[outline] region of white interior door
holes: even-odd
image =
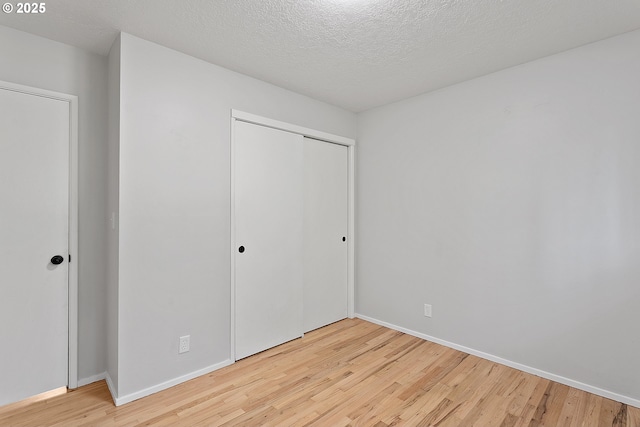
[[[33,395],[67,385],[68,373],[68,287],[69,125],[69,104],[63,101],[0,88],[0,340],[2,347],[0,354],[0,405],[20,400]],[[56,265],[51,260],[57,254],[64,259]]]
[[[303,136],[237,121],[235,125],[234,135],[235,223],[235,351],[237,360],[299,337],[303,334],[302,314],[303,250],[303,203],[304,199]]]
[[[346,242],[348,227],[348,154],[347,147],[311,139],[305,138],[304,149],[305,165],[304,242],[305,273],[304,286],[304,332],[324,326],[347,317],[347,278],[348,255]]]

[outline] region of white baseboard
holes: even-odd
[[[80,387],[99,381],[106,379],[106,372],[103,372],[89,377],[83,378],[78,380],[78,387]]]
[[[355,314],[357,318],[401,332],[460,351],[488,360],[525,372],[550,380],[572,387],[635,407],[640,409],[640,400],[636,399],[606,390],[548,372],[512,361],[490,354],[460,345],[405,328],[386,322],[357,313]]]
[[[107,371],[105,377],[108,388],[113,400],[117,407],[117,397],[116,390],[114,386],[113,382],[108,372]]]
[[[118,396],[113,392],[115,391],[109,375],[107,374],[106,379],[114,401],[115,405],[119,406],[133,401],[150,395],[195,378],[230,365],[234,362],[230,359],[224,361],[187,374],[164,382],[123,396]]]

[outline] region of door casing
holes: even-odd
[[[297,134],[313,139],[346,146],[348,150],[348,214],[347,249],[348,259],[347,296],[348,318],[354,318],[355,280],[355,270],[354,266],[355,256],[355,211],[355,139],[348,138],[256,115],[232,109],[231,114],[231,213],[231,240],[230,251],[231,257],[230,270],[231,274],[230,287],[231,302],[230,313],[230,361],[236,361],[235,348],[235,262],[237,244],[235,232],[235,175],[234,166],[235,162],[234,153],[235,136],[234,131],[236,121],[250,123]]]
[[[0,81],[0,89],[58,100],[68,103],[69,107],[69,207],[69,229],[68,244],[70,260],[68,267],[68,379],[67,387],[72,389],[78,387],[78,137],[78,100],[77,96],[31,87],[4,81]]]

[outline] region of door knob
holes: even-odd
[[[241,254],[242,253],[245,251],[245,247],[244,246],[240,246],[238,250]]]
[[[61,264],[64,260],[64,258],[63,257],[59,255],[56,255],[51,258],[51,263],[55,265]]]

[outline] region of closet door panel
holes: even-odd
[[[235,228],[235,335],[236,359],[240,359],[299,337],[303,335],[303,271],[304,165],[303,136],[237,121],[234,128]]]
[[[348,147],[305,138],[304,148],[305,180],[304,211],[304,262],[305,268],[304,291],[304,332],[324,326],[347,317],[347,274],[348,256],[346,239],[348,228]]]

